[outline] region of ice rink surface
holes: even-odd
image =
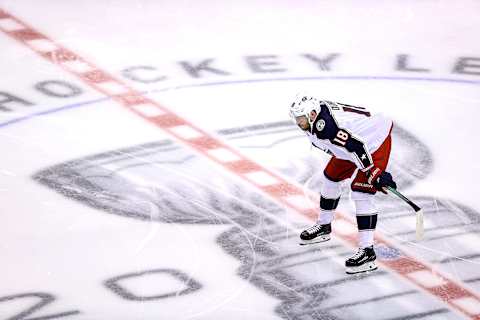
[[[150,1],[146,0],[66,1],[0,0],[0,145],[3,151],[0,160],[0,320],[93,319],[309,319],[480,319],[480,202],[477,184],[480,177],[478,130],[480,91],[480,4],[476,1],[235,1]],[[314,222],[323,168],[330,156],[311,148],[307,139],[289,120],[287,110],[297,91],[308,91],[325,99],[363,106],[394,119],[392,158],[389,167],[401,191],[425,209],[425,238],[415,240],[415,216],[411,209],[392,195],[378,196],[379,220],[376,239],[380,270],[364,275],[345,275],[344,260],[355,251],[354,209],[346,182],[331,242],[307,247],[298,246],[298,232]]]

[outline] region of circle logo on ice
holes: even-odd
[[[399,250],[395,248],[389,247],[383,244],[380,245],[375,247],[376,252],[378,257],[383,260],[393,260],[398,259],[401,255],[401,254]]]
[[[322,131],[324,129],[325,125],[325,121],[322,119],[321,119],[317,122],[316,127],[316,128],[318,131]]]

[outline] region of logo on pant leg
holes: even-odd
[[[365,188],[369,189],[373,189],[373,185],[366,183],[358,182],[356,182],[352,185],[355,187]]]

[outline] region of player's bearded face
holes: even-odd
[[[296,122],[299,127],[303,130],[308,130],[310,129],[310,125],[308,120],[306,116],[298,116],[300,117],[296,117]]]

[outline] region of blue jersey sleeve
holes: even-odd
[[[321,109],[312,125],[311,131],[318,139],[327,140],[331,143],[346,150],[351,153],[353,161],[361,171],[366,171],[373,166],[373,161],[368,149],[363,142],[359,138],[355,137],[346,129],[339,127],[338,123],[335,118],[334,115],[326,103],[321,104]]]

